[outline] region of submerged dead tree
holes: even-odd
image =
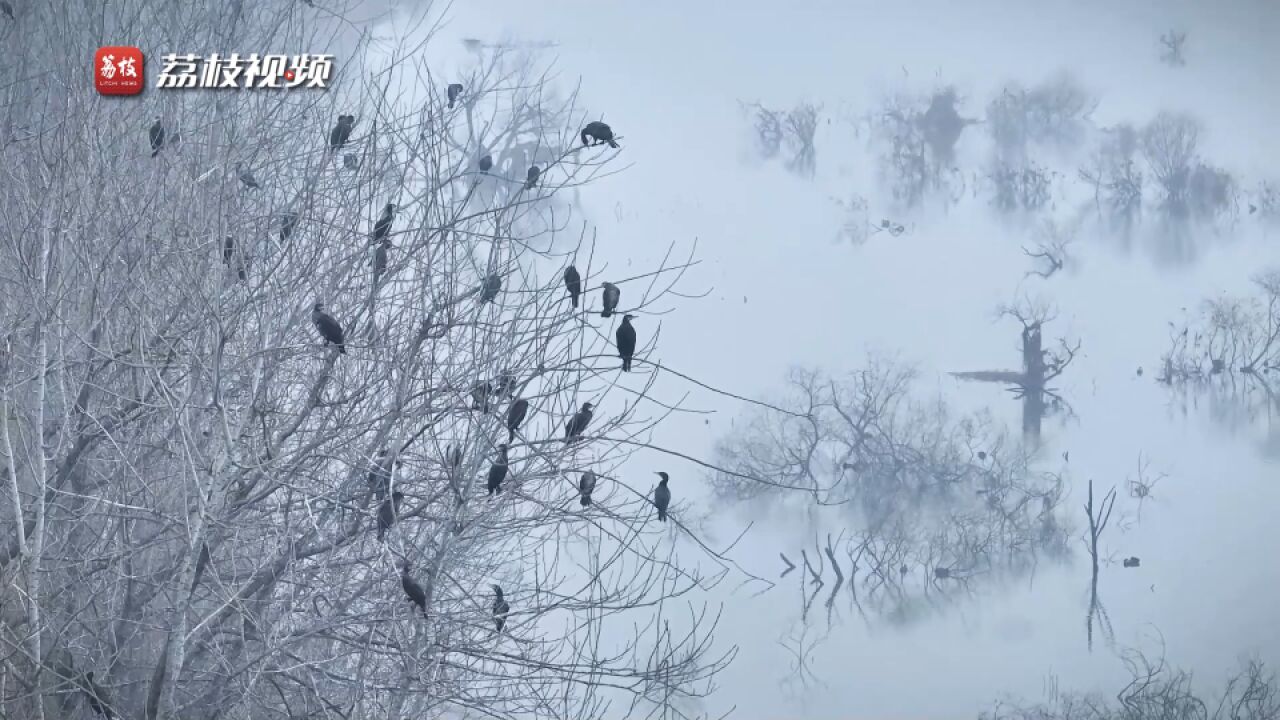
[[[1024,301],[1015,306],[1005,306],[1000,309],[1000,316],[1013,318],[1021,324],[1020,350],[1022,361],[1022,371],[999,370],[954,372],[950,374],[961,379],[1005,384],[1023,404],[1022,426],[1024,434],[1030,438],[1039,438],[1042,421],[1048,410],[1066,407],[1065,401],[1049,383],[1061,375],[1073,361],[1081,345],[1078,340],[1073,344],[1065,338],[1059,338],[1056,349],[1044,348],[1043,326],[1056,318],[1056,311],[1049,305],[1028,301]]]

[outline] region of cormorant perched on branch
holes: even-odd
[[[535,188],[540,176],[541,170],[538,166],[534,165],[528,169],[526,182],[524,187],[527,190]]]
[[[490,468],[487,479],[487,485],[488,495],[492,495],[496,493],[501,493],[502,489],[502,484],[507,475],[509,462],[508,457],[508,444],[500,444],[498,447],[498,456]]]
[[[210,549],[207,542],[203,542],[200,553],[197,559],[191,587],[192,592],[198,586],[201,578],[207,566],[211,561]]]
[[[510,611],[509,603],[505,600],[502,588],[495,584],[491,586],[495,594],[495,598],[492,608],[493,615],[497,632],[501,633],[504,629],[507,616]]]
[[[227,236],[224,240],[223,253],[224,262],[229,268],[236,256],[236,244],[233,236]],[[246,269],[242,260],[238,265],[237,272],[238,278],[242,281],[246,279]]]
[[[584,146],[597,145],[607,143],[613,148],[618,148],[616,141],[615,143],[613,132],[610,126],[600,121],[594,121],[587,124],[581,132],[581,141]],[[590,138],[591,142],[587,139]]]
[[[400,504],[404,497],[403,492],[397,491],[392,494],[391,498],[383,500],[379,508],[377,515],[377,523],[378,531],[377,538],[380,543],[384,540],[385,531],[393,526],[397,520],[400,509]]]
[[[565,270],[563,276],[565,286],[570,296],[572,307],[577,308],[579,305],[579,297],[581,293],[581,276],[575,266],[571,264]]]
[[[634,316],[625,314],[615,334],[619,356],[622,360],[622,370],[628,373],[631,369],[632,359],[635,351],[637,339],[635,328],[630,324]]]
[[[243,162],[236,162],[236,169],[239,180],[246,186],[251,189],[259,189],[260,186],[256,179],[248,169],[244,167]]]
[[[593,406],[591,402],[587,402],[582,405],[580,410],[574,414],[566,424],[566,429],[565,442],[568,443],[573,441],[579,439],[589,424],[593,416]]]
[[[152,150],[151,156],[156,157],[164,145],[165,137],[165,131],[159,116],[157,116],[154,122],[149,129],[149,136],[150,146]]]
[[[478,382],[471,388],[472,409],[487,413],[490,409],[490,403],[491,397],[494,392],[492,385],[487,382]]]
[[[392,475],[392,463],[386,448],[381,448],[378,453],[378,458],[369,472],[367,478],[367,483],[378,499],[384,500],[391,485]]]
[[[395,211],[397,209],[394,203],[388,202],[384,208],[382,214],[375,224],[373,230],[373,241],[377,241],[386,239],[392,226]]]
[[[84,674],[85,686],[85,692],[89,706],[96,713],[109,720],[114,720],[114,715],[108,704],[105,691],[94,681],[94,671],[88,671]]]
[[[401,576],[401,585],[409,601],[418,606],[421,611],[424,618],[428,618],[426,603],[426,594],[424,590],[410,575],[410,564],[406,561],[403,568]]]
[[[300,218],[296,212],[288,211],[282,215],[280,232],[279,236],[282,244],[289,239],[296,228]]]
[[[480,291],[480,299],[481,303],[492,302],[502,290],[502,282],[501,277],[496,274],[491,274],[484,279]]]
[[[655,473],[661,478],[658,486],[654,492],[653,501],[658,513],[658,520],[664,522],[667,520],[667,509],[669,506],[671,498],[671,492],[668,486],[669,477],[667,473],[663,472]]]
[[[601,317],[611,317],[620,300],[620,289],[615,285],[606,281],[602,286],[603,290],[603,308],[601,312]]]
[[[324,311],[323,303],[316,302],[312,312],[312,321],[327,345],[331,343],[335,344],[341,354],[346,354],[344,334],[342,327],[335,319]]]
[[[584,507],[592,505],[592,495],[597,483],[597,478],[593,471],[588,470],[583,473],[579,483],[580,497],[580,504]]]
[[[387,266],[389,250],[391,246],[390,240],[384,238],[377,246],[374,251],[373,262],[373,283],[376,287],[385,271]]]
[[[478,167],[481,172],[488,172],[493,166],[493,160],[491,156],[487,154],[478,159]]]
[[[514,440],[515,434],[527,416],[529,408],[529,402],[525,399],[519,399],[512,404],[508,411],[506,419],[506,426],[509,432],[509,441]]]
[[[463,85],[459,83],[453,83],[448,85],[447,90],[448,106],[449,110],[453,108],[457,99],[463,91]]]
[[[329,148],[331,152],[336,152],[345,146],[352,132],[355,120],[354,115],[339,115],[337,123],[330,133],[329,140]]]

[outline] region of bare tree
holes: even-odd
[[[987,104],[985,116],[987,129],[996,147],[997,156],[1002,162],[1017,165],[1025,161],[1029,144],[1043,144],[1060,148],[1072,148],[1082,140],[1092,114],[1099,102],[1069,75],[1061,74],[1028,89],[1011,83]]]
[[[1162,47],[1160,60],[1171,67],[1181,67],[1185,65],[1184,49],[1187,37],[1187,33],[1171,30],[1161,35],[1160,42]]]
[[[0,68],[5,126],[20,129],[3,145],[0,394],[0,578],[0,705],[9,717],[236,718],[411,717],[480,712],[488,716],[601,717],[615,698],[673,709],[703,693],[727,657],[713,648],[714,614],[662,615],[670,600],[713,581],[680,568],[650,523],[649,485],[629,481],[620,467],[653,424],[645,397],[658,371],[618,380],[612,351],[586,310],[572,310],[560,276],[575,261],[590,298],[605,278],[622,287],[628,311],[642,313],[667,296],[684,266],[668,264],[627,278],[593,260],[594,238],[570,220],[565,195],[608,170],[612,150],[577,144],[586,114],[549,82],[532,57],[481,48],[461,76],[440,78],[417,60],[438,17],[419,16],[421,44],[387,48],[347,47],[326,90],[155,91],[118,103],[87,96],[80,37],[132,37],[143,47],[330,48],[350,20],[304,4],[183,4],[122,0],[105,14],[74,4],[26,4],[11,50],[33,62]],[[502,417],[517,397],[529,401],[529,416],[511,439],[502,491],[488,496],[482,484],[508,436]],[[396,205],[376,282],[371,230],[387,202]],[[579,443],[563,441],[565,421],[587,400],[596,414]],[[589,467],[601,478],[591,507],[579,508],[576,478]],[[317,302],[345,334],[319,339],[310,316]],[[339,115],[354,116],[353,132],[344,144],[328,140]],[[493,584],[505,589],[504,626],[495,632]],[[157,114],[168,134],[156,149],[146,131]],[[250,166],[260,189],[246,189],[232,168]],[[397,494],[401,505],[381,514],[379,497]],[[455,104],[442,97],[452,81],[464,86]]]
[[[995,370],[952,372],[953,376],[967,380],[1002,383],[1009,386],[1015,397],[1023,401],[1023,433],[1029,438],[1037,438],[1040,433],[1042,420],[1051,409],[1070,409],[1061,396],[1049,383],[1061,375],[1075,359],[1081,345],[1078,339],[1073,345],[1067,338],[1059,338],[1057,349],[1045,349],[1043,338],[1043,326],[1056,319],[1056,309],[1046,302],[1026,297],[1015,304],[1000,306],[998,316],[1016,319],[1022,327],[1020,348],[1022,367],[1021,371]]]
[[[751,119],[757,150],[765,160],[776,158],[785,148],[789,156],[784,162],[788,170],[803,177],[811,178],[816,170],[815,138],[821,107],[803,101],[789,111],[771,110],[759,103],[740,103],[740,107]]]
[[[1039,236],[1033,248],[1023,248],[1023,253],[1040,265],[1026,272],[1026,276],[1035,275],[1043,279],[1048,279],[1062,269],[1070,258],[1069,252],[1077,237],[1079,223],[1061,224],[1047,219],[1041,226]]]
[[[1191,177],[1197,156],[1197,145],[1201,128],[1200,123],[1189,115],[1162,111],[1142,130],[1140,144],[1142,155],[1152,175],[1163,191],[1166,205],[1173,208],[1184,208],[1188,200],[1191,183]]]

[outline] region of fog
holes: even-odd
[[[1036,213],[999,213],[986,189],[904,210],[889,198],[865,119],[889,96],[956,88],[961,116],[981,119],[988,101],[1010,82],[1030,87],[1066,73],[1098,100],[1088,131],[1124,122],[1141,127],[1161,111],[1189,112],[1203,123],[1198,151],[1249,189],[1273,175],[1280,148],[1272,126],[1280,91],[1269,76],[1279,60],[1280,7],[1266,2],[805,3],[784,9],[777,4],[510,2],[456,3],[433,46],[443,62],[465,65],[462,37],[493,43],[550,43],[558,82],[570,88],[581,78],[581,102],[620,133],[625,171],[583,190],[579,207],[598,230],[598,251],[619,271],[695,247],[699,261],[682,289],[706,296],[683,301],[675,313],[636,321],[645,334],[662,329],[654,360],[711,386],[743,396],[781,401],[792,367],[820,368],[835,377],[865,367],[868,352],[894,356],[919,370],[914,395],[943,398],[956,412],[986,410],[1017,438],[1020,406],[998,385],[962,382],[950,372],[1018,368],[1018,324],[994,310],[1023,296],[1045,299],[1059,310],[1044,336],[1079,339],[1080,356],[1054,384],[1071,409],[1044,419],[1035,466],[1064,474],[1068,557],[1040,560],[1033,571],[973,578],[964,592],[934,588],[923,610],[860,613],[844,591],[826,611],[831,575],[803,621],[805,599],[813,589],[805,568],[777,577],[804,547],[815,564],[828,535],[857,530],[857,520],[842,508],[734,504],[711,494],[706,469],[671,458],[636,457],[621,472],[640,475],[668,468],[682,513],[709,513],[704,540],[726,546],[749,522],[753,525],[728,554],[747,571],[778,583],[771,589],[728,581],[698,600],[725,604],[716,639],[740,650],[701,709],[712,714],[736,707],[736,717],[963,717],[1009,694],[1039,700],[1050,688],[1114,693],[1128,681],[1118,654],[1129,647],[1160,655],[1216,685],[1242,655],[1275,661],[1280,647],[1280,578],[1272,509],[1280,499],[1274,421],[1264,412],[1240,421],[1238,406],[1214,394],[1176,392],[1156,381],[1171,326],[1197,313],[1204,298],[1251,291],[1250,277],[1280,259],[1275,228],[1241,206],[1229,219],[1193,224],[1177,242],[1151,201],[1128,234],[1106,228],[1077,175],[1092,139],[1073,149],[1034,148],[1035,159],[1062,172],[1050,202]],[[666,374],[656,384],[656,397],[714,413],[675,415],[654,432],[653,443],[702,458],[744,426],[757,409]],[[759,157],[743,102],[785,111],[803,102],[819,107],[813,178]],[[1117,487],[1116,518],[1104,536],[1099,593],[1110,623],[1110,640],[1085,638],[1090,583],[1084,484],[1092,478],[1100,493]],[[1025,255],[1045,219],[1081,222],[1065,268],[1046,279],[1026,275],[1036,265]],[[846,216],[835,200],[865,197],[871,224],[888,217],[905,229],[852,242],[838,233]],[[984,174],[992,149],[986,128],[981,123],[964,129],[954,163],[966,174]],[[1160,62],[1160,36],[1173,28],[1187,33],[1184,67]],[[1146,479],[1165,474],[1139,508],[1129,489],[1142,461]],[[921,598],[929,579],[914,566],[903,587]],[[1141,558],[1139,569],[1120,566],[1129,555]]]

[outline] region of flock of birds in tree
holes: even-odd
[[[367,480],[379,503],[376,518],[377,539],[381,543],[397,521],[405,495],[399,491],[391,492],[392,464],[383,448]],[[508,448],[530,413],[529,401],[518,397],[509,405],[505,419],[509,442],[500,444],[487,475],[486,488],[489,497],[500,494],[509,471]],[[376,288],[386,270],[391,244],[390,235],[398,205],[388,202],[373,227],[373,282]],[[346,334],[341,324],[325,308],[324,302],[315,302],[310,319],[326,346],[333,345],[341,355],[347,354]],[[496,382],[478,382],[472,389],[472,409],[488,413],[494,400],[512,396],[518,379],[506,373]],[[630,372],[637,341],[632,314],[624,314],[614,336],[623,372]],[[565,422],[565,444],[580,442],[593,417],[594,405],[587,401]],[[618,149],[612,129],[605,122],[592,121],[581,130],[580,139],[585,148],[605,144]],[[428,593],[412,578],[410,562],[404,561],[400,580],[406,597],[427,617]],[[356,121],[354,115],[340,115],[328,138],[329,153],[336,153],[348,143]],[[178,139],[175,132],[168,135],[160,117],[156,117],[148,132],[152,158]],[[651,498],[659,520],[665,522],[671,498],[667,472],[656,473],[661,479]],[[583,278],[572,263],[564,270],[563,280],[572,308],[579,308]],[[481,304],[493,302],[502,291],[502,277],[490,273],[475,291]],[[620,303],[621,291],[614,283],[603,282],[601,318],[611,318]],[[492,612],[497,632],[503,631],[510,608],[501,587],[493,584],[494,598]],[[243,258],[237,263],[238,251],[233,237],[226,237],[223,248],[223,262],[229,267],[235,266],[239,280],[246,280],[247,274]],[[593,471],[583,471],[578,486],[581,506],[589,507],[599,479]],[[300,219],[297,213],[284,212],[279,232],[282,244],[290,238]],[[251,191],[262,187],[242,161],[235,164],[238,180]],[[454,83],[447,86],[447,108],[452,109],[464,91],[463,84]],[[535,165],[528,168],[524,189],[535,189],[543,170]],[[451,447],[447,459],[455,471],[462,463],[462,448]],[[486,174],[493,166],[493,158],[487,154],[479,159],[476,166]]]

